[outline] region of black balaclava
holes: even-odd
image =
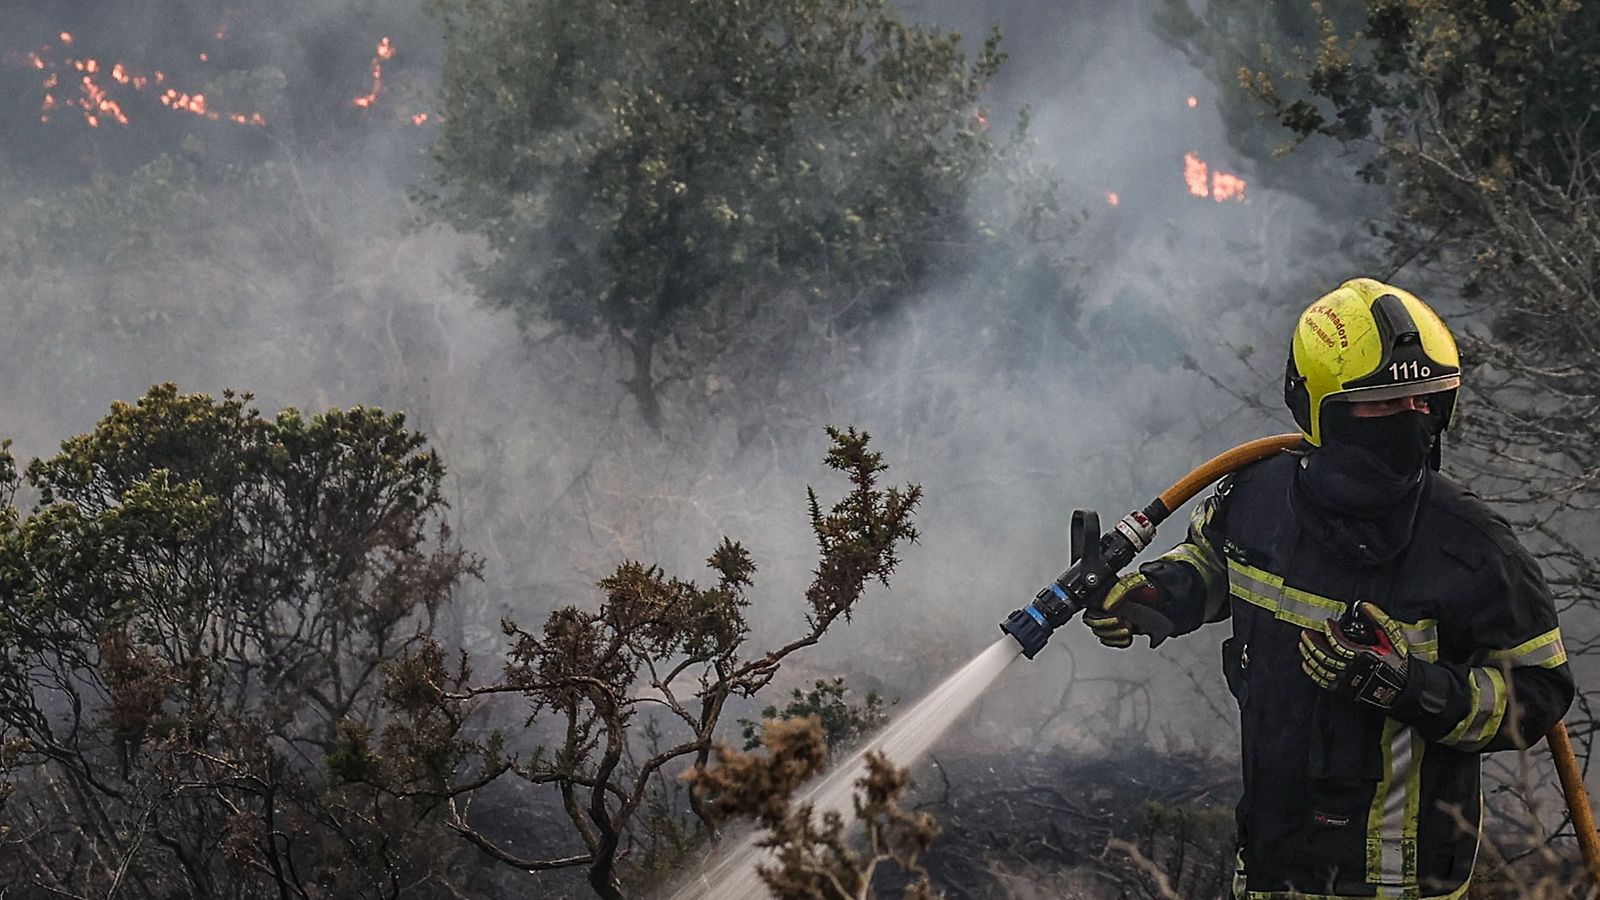
[[[1337,554],[1359,565],[1381,565],[1397,557],[1409,543],[1416,514],[1427,479],[1429,456],[1441,425],[1434,414],[1408,411],[1377,417],[1356,417],[1347,402],[1327,402],[1322,409],[1322,445],[1303,457],[1295,486],[1294,509],[1303,526]]]

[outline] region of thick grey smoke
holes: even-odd
[[[779,424],[752,440],[721,419],[670,426],[664,442],[640,427],[616,383],[623,364],[607,347],[564,339],[522,341],[510,316],[483,308],[455,273],[473,241],[435,229],[415,231],[407,191],[426,177],[426,134],[402,117],[424,106],[438,43],[407,5],[310,7],[278,30],[256,69],[281,71],[288,92],[341,26],[351,31],[345,62],[366,58],[372,35],[404,30],[374,122],[351,122],[314,156],[271,139],[246,151],[220,139],[166,149],[179,166],[218,167],[248,153],[268,184],[232,197],[151,198],[164,232],[123,250],[115,265],[50,261],[59,274],[6,287],[15,322],[3,425],[25,455],[47,454],[53,441],[89,427],[112,399],[132,399],[152,382],[172,380],[191,390],[252,389],[264,407],[370,404],[405,410],[451,463],[459,539],[488,559],[485,583],[468,598],[478,649],[488,652],[501,614],[533,622],[556,603],[595,601],[589,585],[624,556],[658,561],[689,577],[722,533],[746,541],[761,563],[757,637],[776,637],[795,624],[812,548],[802,515],[803,483],[831,489],[819,466],[823,423],[857,424],[877,434],[896,478],[927,486],[921,545],[909,551],[893,592],[872,596],[859,616],[811,658],[817,675],[841,670],[863,685],[910,693],[992,637],[994,622],[1065,565],[1065,521],[1077,505],[1120,516],[1209,454],[1277,427],[1207,378],[1249,397],[1270,392],[1291,311],[1357,266],[1314,242],[1323,229],[1300,200],[1248,187],[1242,203],[1191,196],[1184,181],[1185,153],[1250,181],[1249,161],[1231,158],[1215,111],[1216,87],[1148,29],[1149,7],[1016,1],[986,5],[922,3],[907,10],[922,20],[977,36],[998,23],[1011,57],[993,97],[996,129],[1030,107],[1037,150],[1062,175],[1081,220],[1066,251],[1078,262],[1075,285],[1037,298],[1039,320],[1072,322],[1066,339],[1018,347],[1014,371],[1001,375],[965,354],[966,337],[987,327],[986,311],[961,292],[935,290],[885,324],[821,402],[789,402]],[[1052,681],[1102,670],[1162,675],[1146,653],[1114,658],[1073,629],[1026,676]],[[27,205],[33,157],[11,158],[9,210]],[[1158,654],[1171,666],[1209,669],[1209,653],[1180,647]],[[50,137],[65,142],[100,140],[99,134],[59,122]],[[328,90],[330,106],[364,83],[360,71]],[[241,199],[259,204],[251,216],[222,218]],[[301,129],[316,128],[316,116],[296,114]]]
[[[926,485],[920,544],[908,550],[892,591],[871,593],[858,616],[786,675],[782,688],[834,673],[908,699],[993,641],[996,622],[1066,565],[1066,523],[1073,507],[1097,508],[1108,521],[1145,502],[1202,459],[1244,440],[1293,428],[1286,414],[1252,408],[1250,398],[1273,399],[1292,315],[1313,297],[1372,265],[1326,239],[1359,223],[1326,223],[1301,199],[1254,186],[1254,161],[1231,157],[1216,110],[1218,87],[1149,30],[1150,4],[1017,0],[991,3],[923,2],[907,8],[917,18],[978,36],[998,22],[1011,58],[995,91],[996,129],[1028,107],[1039,152],[1063,177],[1081,221],[1068,248],[1080,273],[1070,291],[1037,297],[1039,320],[1073,322],[1067,338],[1020,346],[1008,373],[971,359],[965,347],[990,313],[958,290],[934,290],[881,325],[823,396],[787,404],[753,439],[731,418],[669,424],[664,441],[640,425],[618,382],[626,364],[606,346],[542,334],[524,340],[510,314],[484,309],[457,274],[461,257],[478,251],[470,238],[415,226],[408,191],[426,176],[426,132],[405,117],[424,108],[439,46],[408,2],[314,6],[283,31],[257,69],[282,71],[289,86],[344,26],[359,68],[391,16],[407,31],[391,70],[386,120],[335,130],[315,154],[273,143],[271,128],[245,150],[260,185],[240,184],[237,196],[171,198],[152,190],[161,226],[182,228],[128,243],[110,263],[86,245],[83,256],[30,262],[28,278],[0,285],[10,320],[0,425],[24,456],[49,454],[54,441],[87,429],[113,399],[134,399],[152,382],[175,381],[188,390],[252,389],[263,408],[374,405],[405,410],[450,464],[457,538],[487,559],[484,582],[466,595],[466,640],[484,655],[497,648],[496,621],[508,614],[532,626],[556,604],[597,602],[591,584],[624,558],[648,559],[690,578],[723,533],[744,541],[761,565],[755,597],[758,645],[794,629],[813,551],[802,508],[807,481],[826,499],[839,491],[820,468],[824,423],[860,425],[877,436],[895,479]],[[1084,746],[1128,723],[1076,718],[1101,706],[1087,700],[1041,730],[1039,709],[1083,700],[1095,678],[1149,679],[1149,699],[1174,726],[1151,739],[1199,740],[1225,750],[1229,726],[1205,705],[1226,702],[1214,661],[1217,637],[1203,634],[1150,652],[1111,654],[1074,625],[1036,663],[1018,665],[975,721],[997,747],[1047,740]],[[72,143],[101,136],[60,122],[46,140],[33,134],[0,159],[0,213],[14,229],[35,227],[25,212]],[[1250,182],[1240,202],[1191,195],[1184,179],[1186,153]],[[176,144],[167,151],[181,166],[225,167],[234,146],[214,138],[202,146]],[[259,204],[245,217],[221,217],[240,197]],[[1181,513],[1157,541],[1164,548],[1181,537]],[[82,181],[132,179],[130,172],[85,173]]]

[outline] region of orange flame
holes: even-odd
[[[126,126],[130,121],[120,99],[110,96],[108,88],[127,87],[136,93],[142,92],[153,83],[159,85],[166,83],[166,75],[159,70],[148,76],[134,72],[127,64],[119,61],[111,64],[108,71],[101,61],[92,57],[65,58],[59,64],[50,55],[50,47],[38,52],[29,52],[27,59],[32,68],[44,74],[41,84],[45,91],[40,110],[40,122],[50,122],[52,111],[60,107],[76,107],[81,113],[87,126],[98,128],[105,120]],[[264,125],[265,121],[259,113],[231,113],[225,115],[207,108],[204,96],[200,94],[191,95],[174,89],[169,89],[158,98],[164,106],[202,116],[213,121],[223,120],[246,125]],[[78,85],[80,97],[58,99],[54,91],[60,86],[60,70],[69,70]],[[61,47],[70,47],[74,42],[70,32],[61,32],[59,36]],[[108,74],[112,84],[102,84],[100,78]]]
[[[1104,193],[1107,204],[1114,207],[1120,205],[1120,197],[1116,192],[1108,191]]]
[[[103,90],[88,74],[82,78],[81,87],[83,98],[81,105],[84,110],[87,123],[92,127],[98,127],[98,113],[104,113],[121,125],[129,125],[129,120],[118,103],[108,98]]]
[[[1189,193],[1199,197],[1207,197],[1209,193],[1208,183],[1209,169],[1207,164],[1192,153],[1187,153],[1184,158],[1184,177]]]
[[[376,54],[370,65],[370,72],[373,80],[371,90],[366,94],[352,99],[352,105],[364,109],[369,108],[375,101],[382,85],[383,68],[382,64],[393,57],[394,49],[389,39],[386,35],[379,42],[376,48]]]
[[[1230,173],[1218,172],[1213,175],[1212,188],[1212,198],[1217,202],[1223,202],[1229,200],[1243,200],[1247,185],[1244,180]]]
[[[1198,105],[1198,98],[1194,96],[1189,96],[1186,101],[1189,108],[1196,108]]]
[[[260,112],[243,112],[214,109],[204,93],[190,93],[169,85],[166,73],[158,69],[143,74],[122,61],[103,62],[91,56],[70,54],[75,41],[71,32],[58,33],[59,44],[47,46],[26,54],[25,64],[39,74],[43,92],[39,121],[49,123],[58,109],[71,108],[81,113],[87,126],[97,128],[103,123],[130,124],[124,105],[128,97],[155,88],[154,97],[167,109],[238,125],[263,126],[267,123]],[[352,105],[365,109],[375,104],[382,87],[384,63],[394,58],[396,49],[387,35],[378,41],[369,69],[372,79],[371,91],[352,100]],[[436,113],[399,110],[398,119],[408,119],[415,127],[439,120]],[[61,71],[69,72],[69,82],[78,84],[76,95],[61,96],[58,91],[62,84]],[[215,31],[216,40],[223,40],[229,31],[230,11]],[[210,62],[210,52],[198,52],[201,62]]]
[[[1235,174],[1218,170],[1213,171],[1209,165],[1192,152],[1184,155],[1184,178],[1188,192],[1192,195],[1203,198],[1207,197],[1219,203],[1231,200],[1242,202],[1246,200],[1247,182]]]

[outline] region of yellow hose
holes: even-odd
[[[1564,722],[1558,722],[1545,737],[1551,751],[1570,814],[1584,864],[1593,882],[1600,887],[1600,839],[1580,767]]]
[[[1235,447],[1216,456],[1194,469],[1160,495],[1159,499],[1168,512],[1174,511],[1208,485],[1229,473],[1251,463],[1298,445],[1304,439],[1298,432],[1260,438]]]

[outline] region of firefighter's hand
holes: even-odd
[[[1361,602],[1352,615],[1339,620],[1328,619],[1321,630],[1303,630],[1299,644],[1303,671],[1321,687],[1341,696],[1375,706],[1387,712],[1394,704],[1405,687],[1410,674],[1409,647],[1400,625],[1371,603]]]
[[[1128,611],[1128,605],[1147,605],[1155,603],[1159,598],[1159,588],[1141,571],[1122,576],[1110,589],[1098,608],[1086,610],[1082,619],[1104,646],[1121,649],[1131,647],[1135,633],[1147,633],[1136,626],[1132,619],[1138,616],[1125,617],[1118,611]]]

